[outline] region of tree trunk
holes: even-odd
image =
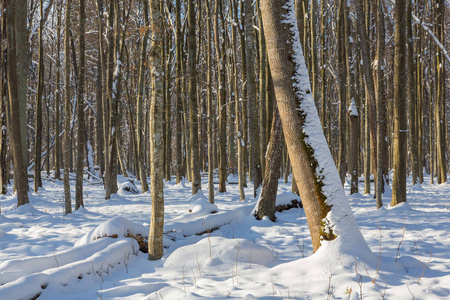
[[[393,101],[394,105],[394,122],[393,155],[393,173],[392,196],[391,207],[406,201],[407,151],[407,136],[408,132],[407,119],[407,107],[406,98],[407,96],[405,83],[407,74],[406,61],[407,54],[406,49],[406,0],[397,0],[394,8],[395,18],[395,29],[394,38],[395,46],[394,69],[394,97]]]
[[[65,63],[65,96],[64,94],[65,100],[64,109],[65,113],[64,120],[63,155],[64,173],[64,185],[65,207],[65,214],[72,213],[71,199],[69,178],[70,156],[71,149],[70,148],[71,142],[70,133],[71,135],[70,121],[71,117],[70,100],[70,33],[70,3],[66,2],[65,21],[65,37],[64,41]]]
[[[182,112],[182,77],[182,48],[183,38],[181,34],[181,7],[180,0],[176,0],[176,63],[176,105],[175,109],[176,131],[176,182],[177,184],[181,182],[183,171],[183,163],[182,140],[182,120],[181,116]]]
[[[281,121],[278,109],[275,109],[271,133],[271,137],[268,146],[266,160],[266,167],[262,187],[261,194],[256,205],[256,210],[254,214],[259,220],[266,216],[273,221],[275,220],[275,211],[278,182],[280,175],[280,169],[282,161],[283,145],[283,129],[281,125]]]
[[[151,26],[152,32],[150,57],[151,83],[152,88],[151,99],[151,122],[150,127],[151,131],[150,135],[151,141],[151,191],[152,209],[148,247],[148,256],[149,260],[157,260],[161,258],[163,254],[163,238],[164,216],[164,205],[163,182],[164,171],[163,158],[164,151],[162,135],[163,133],[163,126],[162,122],[163,118],[164,109],[163,95],[164,91],[163,86],[164,67],[162,63],[162,47],[164,35],[162,26],[163,26],[162,14],[160,1],[151,0],[150,4],[151,12]],[[190,9],[193,9],[191,2]]]
[[[250,143],[250,167],[252,170],[254,189],[254,197],[257,197],[257,190],[262,183],[261,168],[259,150],[259,133],[257,119],[258,114],[256,89],[255,68],[255,58],[254,45],[255,41],[253,25],[252,22],[253,10],[251,1],[245,1],[244,7],[245,13],[244,23],[246,39],[246,43],[245,47],[247,68],[246,73],[247,77],[248,113],[248,120]]]
[[[196,194],[201,188],[200,166],[198,144],[198,114],[197,91],[197,73],[196,36],[195,13],[195,0],[188,0],[188,47],[189,55],[188,66],[189,82],[188,86],[189,102],[189,115],[190,123],[189,138],[191,167],[192,195]]]
[[[340,0],[339,3],[337,23],[337,46],[338,66],[339,104],[339,139],[338,162],[338,168],[342,186],[345,181],[347,168],[346,153],[346,127],[347,91],[347,77],[346,64],[345,31],[345,9],[344,0]]]
[[[22,140],[21,145],[22,157],[25,168],[27,168],[28,162],[27,131],[27,90],[28,88],[27,83],[29,66],[28,43],[28,34],[27,23],[28,11],[27,0],[15,0],[15,22],[15,33],[17,56],[16,60],[17,62],[17,82],[18,90],[20,125],[21,134],[20,136]],[[27,191],[28,189],[28,182],[27,184]]]
[[[241,59],[241,70],[242,92],[242,104],[241,102],[242,110],[241,114],[242,118],[242,129],[241,133],[242,137],[241,140],[243,144],[242,149],[242,156],[244,167],[243,174],[244,172],[243,185],[245,187],[247,187],[247,171],[251,179],[251,171],[248,166],[249,153],[248,144],[248,106],[247,73],[247,67],[246,40],[245,31],[242,26],[237,26],[238,32],[240,37],[241,49],[240,53]],[[240,1],[240,9],[239,7],[240,14],[241,24],[245,22],[244,20],[245,16],[244,1]],[[237,6],[235,1],[235,18],[237,21]]]
[[[358,24],[360,39],[360,43],[365,83],[367,93],[366,94],[368,106],[368,113],[365,117],[369,119],[370,147],[370,153],[372,160],[372,171],[374,175],[374,178],[377,178],[377,158],[376,154],[377,144],[376,137],[377,139],[376,108],[376,96],[371,63],[370,48],[368,34],[366,30],[366,23],[363,11],[362,0],[358,0],[356,4]],[[364,138],[369,139],[368,135]]]
[[[436,83],[436,133],[437,167],[438,183],[440,184],[447,181],[447,172],[446,149],[446,118],[445,79],[445,58],[442,49],[438,46],[436,46],[436,50],[437,54],[436,59],[436,70],[437,74]],[[437,0],[435,6],[437,18],[436,21],[436,37],[440,40],[441,44],[445,44],[445,1],[441,0]]]
[[[384,160],[387,160],[387,152],[385,151],[386,135],[386,103],[384,71],[385,67],[385,58],[384,45],[385,41],[384,26],[384,13],[382,1],[377,0],[377,89],[377,135],[377,177],[373,179],[377,181],[376,187],[377,189],[375,193],[376,197],[376,202],[377,210],[383,206],[382,199],[382,195],[384,191],[384,171],[383,173]]]
[[[351,177],[351,181],[350,194],[359,193],[358,186],[358,181],[359,177],[358,174],[358,155],[359,151],[358,147],[359,145],[358,141],[359,139],[359,116],[357,107],[356,103],[353,99],[350,106],[348,110],[350,121],[350,145],[349,166],[349,170]]]
[[[419,170],[418,169],[418,156],[416,124],[417,101],[415,81],[415,75],[416,67],[415,69],[414,48],[413,24],[412,21],[412,0],[407,0],[407,22],[407,32],[408,46],[407,50],[408,56],[408,90],[407,90],[409,102],[409,133],[411,165],[412,185],[416,184],[417,182]]]
[[[264,27],[262,21],[260,6],[260,0],[256,1],[257,6],[259,29],[258,33],[259,49],[259,100],[259,131],[260,157],[259,161],[261,165],[261,174],[265,174],[266,152],[267,146],[268,148],[266,137],[267,126],[266,105],[266,87],[267,83],[266,72],[266,48],[264,36]]]
[[[139,174],[139,178],[141,182],[142,193],[148,192],[148,185],[146,179],[146,169],[144,155],[144,146],[143,127],[142,129],[143,121],[142,119],[143,111],[144,85],[146,78],[145,72],[147,68],[147,52],[148,36],[150,28],[149,19],[149,13],[148,0],[144,0],[143,3],[144,27],[141,31],[143,34],[142,47],[140,56],[139,79],[137,94],[136,115],[136,127],[137,149],[138,157],[139,165],[138,163],[139,168],[137,171]]]
[[[7,124],[7,115],[10,113],[7,110],[7,81],[6,74],[7,63],[6,59],[7,57],[6,52],[7,50],[3,47],[7,45],[6,34],[6,18],[5,14],[1,14],[0,17],[0,129],[0,194],[6,194],[7,190],[7,182],[8,178],[9,167],[6,155],[7,155],[7,128],[9,131],[9,124]],[[0,4],[1,11],[5,11],[5,3],[3,0]]]
[[[214,203],[214,180],[213,176],[214,172],[213,143],[213,133],[214,108],[213,104],[212,83],[212,75],[213,69],[212,62],[211,19],[210,2],[206,0],[207,18],[207,27],[206,31],[207,37],[207,51],[206,55],[207,73],[207,133],[208,159],[208,198],[210,203]]]
[[[291,162],[310,229],[314,252],[319,248],[322,240],[328,241],[333,240],[340,234],[343,241],[350,239],[360,241],[365,245],[364,239],[359,231],[339,179],[338,173],[331,156],[320,123],[314,101],[312,98],[308,75],[303,56],[294,11],[294,0],[262,0],[261,4],[269,61],[274,84],[276,97]],[[348,247],[349,252],[354,250]],[[327,215],[332,210],[333,214]],[[343,243],[339,244],[344,247]]]
[[[221,38],[220,34],[223,30],[219,28],[219,17],[223,23],[222,1],[216,1],[214,17],[214,31],[216,53],[218,62],[217,64],[218,72],[217,70],[218,78],[218,98],[219,130],[219,192],[226,192],[227,168],[226,169],[227,162],[226,143],[227,145],[226,126],[226,115],[227,111],[226,94],[226,85],[225,72],[226,62],[225,41],[225,37]]]
[[[109,156],[109,167],[106,167],[105,182],[105,199],[109,199],[111,195],[117,193],[117,176],[118,150],[116,145],[117,141],[118,128],[120,125],[118,121],[118,114],[119,100],[121,92],[120,77],[121,79],[121,52],[119,40],[120,38],[120,20],[121,20],[118,0],[111,0],[109,11],[109,22],[110,26],[108,34],[109,45],[108,46],[108,74],[109,106],[109,142],[108,146]]]
[[[13,156],[14,174],[14,180],[17,196],[17,207],[29,203],[28,194],[28,182],[26,161],[23,154],[26,149],[26,137],[23,137],[23,133],[26,132],[26,128],[23,128],[23,116],[25,116],[23,109],[23,102],[26,98],[20,98],[19,90],[24,90],[23,84],[26,90],[26,81],[19,79],[23,74],[20,74],[18,70],[21,65],[18,61],[18,57],[26,59],[27,47],[20,47],[19,37],[15,34],[26,24],[26,15],[15,18],[20,11],[15,9],[21,5],[23,1],[16,1],[6,0],[7,36],[7,59],[8,89],[9,94],[10,112],[11,128],[10,132],[11,148]],[[16,44],[16,36],[18,40]],[[21,70],[22,73],[25,71]]]
[[[41,155],[43,122],[42,121],[42,105],[44,73],[44,69],[43,36],[43,25],[44,27],[43,18],[43,0],[40,0],[40,12],[39,35],[39,54],[38,77],[37,90],[36,103],[35,138],[35,150],[34,154],[35,158],[34,169],[34,192],[37,193],[39,187],[42,187],[41,168]]]
[[[76,185],[75,189],[76,193],[75,200],[75,210],[78,210],[80,206],[84,207],[83,196],[83,176],[84,162],[85,154],[84,156],[85,142],[84,137],[85,133],[84,108],[84,89],[85,67],[85,25],[86,21],[85,6],[85,0],[80,0],[79,5],[79,49],[80,53],[79,64],[79,74],[78,78],[77,101],[78,126],[77,139],[77,150],[76,173]]]
[[[55,171],[54,178],[60,180],[61,176],[61,137],[60,139],[61,131],[61,127],[60,118],[61,120],[60,105],[61,99],[60,82],[61,78],[60,77],[61,66],[60,55],[61,50],[60,47],[61,30],[62,8],[62,2],[58,2],[56,7],[57,11],[56,40],[56,77],[55,100],[55,120],[54,118],[55,126],[55,145],[54,154],[55,152],[54,161],[54,167]]]
[[[238,181],[240,200],[241,201],[245,200],[244,185],[245,178],[244,153],[244,147],[245,143],[243,140],[242,117],[242,109],[241,100],[238,95],[238,76],[237,59],[238,61],[237,52],[237,38],[236,34],[239,33],[238,25],[234,25],[231,30],[231,35],[232,59],[232,63],[234,86],[235,108],[235,123],[236,137],[237,157]],[[233,10],[233,14],[234,24],[238,24],[237,15],[237,11],[238,9],[235,0],[230,0],[230,5]]]

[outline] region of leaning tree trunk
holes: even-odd
[[[164,166],[163,162],[164,146],[162,137],[163,131],[163,110],[164,106],[163,97],[164,90],[163,85],[164,67],[162,61],[162,53],[161,49],[163,42],[162,13],[160,10],[160,1],[151,0],[151,27],[152,31],[150,59],[151,81],[152,90],[151,103],[151,113],[152,115],[150,127],[151,149],[151,193],[152,209],[148,247],[148,256],[149,260],[157,260],[161,258],[163,254],[163,238],[164,216],[164,199],[163,188]]]
[[[278,109],[275,109],[273,121],[266,159],[266,167],[262,187],[261,194],[258,200],[254,214],[259,220],[266,216],[273,221],[275,220],[275,211],[278,182],[280,175],[280,169],[282,161],[283,147],[283,130],[281,125],[281,121]]]
[[[362,245],[367,245],[358,228],[348,203],[335,166],[322,130],[316,107],[311,95],[311,91],[308,74],[303,55],[294,10],[294,0],[262,0],[261,4],[269,62],[275,88],[275,93],[293,170],[298,186],[311,234],[314,252],[320,247],[322,241],[330,241],[340,237],[335,243],[348,251],[354,251],[350,243],[345,244],[348,240],[357,241]]]

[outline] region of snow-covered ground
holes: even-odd
[[[208,205],[206,197],[199,195],[192,197],[189,183],[175,185],[173,181],[165,184],[165,218],[164,257],[158,261],[149,261],[135,240],[124,236],[147,235],[151,209],[150,193],[134,194],[122,190],[110,200],[104,200],[104,191],[101,185],[85,185],[85,208],[64,217],[63,185],[61,181],[45,180],[40,192],[31,196],[31,204],[16,208],[16,198],[10,194],[0,196],[2,212],[0,216],[0,300],[29,299],[39,295],[38,299],[303,299],[450,299],[450,184],[432,185],[427,177],[423,185],[408,186],[408,202],[390,209],[390,191],[384,195],[384,208],[376,211],[373,196],[357,194],[348,197],[359,226],[372,252],[349,240],[326,243],[313,256],[307,223],[302,209],[293,209],[276,214],[276,223],[266,220],[257,221],[250,215],[257,200],[252,198],[253,189],[250,183],[246,191],[246,200],[240,203],[237,185],[227,185],[227,192],[215,194],[215,205]],[[280,180],[278,201],[283,202],[299,198],[289,192],[291,183],[285,184]],[[119,178],[120,183],[127,183],[126,178]],[[206,196],[207,184],[204,180],[203,187]]]

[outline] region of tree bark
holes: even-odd
[[[362,0],[358,0],[356,4],[358,24],[360,39],[361,54],[363,63],[363,69],[365,81],[367,102],[368,104],[368,113],[365,117],[369,119],[370,147],[370,153],[372,160],[372,171],[374,175],[374,178],[377,178],[377,140],[376,108],[376,98],[375,87],[372,72],[370,50],[368,34],[366,30],[366,23],[363,11]],[[369,137],[365,136],[367,140]]]
[[[40,0],[40,12],[39,35],[39,54],[38,77],[37,90],[36,103],[35,138],[35,150],[34,154],[35,158],[34,169],[34,192],[37,193],[39,187],[42,187],[41,168],[41,157],[42,153],[41,149],[42,145],[42,132],[43,128],[42,115],[42,102],[43,92],[44,70],[43,36],[43,28],[44,24],[43,15],[43,0]]]
[[[6,155],[7,155],[7,130],[10,127],[7,123],[7,115],[10,113],[7,109],[7,87],[6,76],[7,60],[6,49],[4,49],[4,45],[7,45],[6,34],[6,18],[5,14],[1,14],[0,17],[0,194],[6,194],[7,190],[7,183],[8,177],[9,167]],[[1,11],[5,11],[5,1],[0,2],[0,7]],[[0,209],[0,215],[1,213],[1,207]]]
[[[213,121],[215,117],[214,114],[213,98],[212,89],[212,49],[211,26],[211,17],[210,2],[206,0],[207,18],[207,27],[206,31],[207,37],[207,51],[206,55],[207,73],[207,134],[208,160],[208,198],[210,203],[214,203],[214,180],[213,176],[214,172],[213,143]]]
[[[183,163],[182,140],[182,120],[181,116],[182,112],[182,73],[182,47],[183,39],[181,31],[181,5],[180,0],[176,0],[176,42],[176,105],[175,109],[176,131],[176,184],[180,183],[182,179],[183,169]]]
[[[442,49],[438,46],[436,46],[436,50],[437,54],[436,59],[436,71],[437,75],[436,82],[436,130],[437,142],[436,146],[437,154],[437,167],[438,183],[440,184],[447,181],[447,171],[446,148],[446,117],[445,78],[445,58]],[[445,44],[445,1],[441,0],[437,0],[435,6],[436,6],[437,22],[436,34],[442,45]]]
[[[338,66],[339,100],[339,133],[338,168],[342,185],[344,184],[347,170],[346,151],[346,120],[347,98],[347,75],[346,67],[345,28],[345,9],[344,0],[340,0],[339,3],[337,23],[337,54]]]
[[[23,111],[23,101],[26,101],[26,98],[21,98],[18,90],[24,90],[23,84],[26,88],[26,81],[19,79],[24,74],[19,74],[18,70],[21,65],[18,61],[18,57],[24,56],[26,59],[27,47],[20,48],[21,45],[19,41],[16,42],[16,34],[24,24],[17,24],[25,22],[26,29],[26,14],[24,21],[23,16],[15,18],[20,11],[15,9],[24,1],[20,1],[6,0],[7,36],[7,58],[8,87],[10,111],[11,128],[10,132],[11,148],[13,154],[14,176],[14,183],[16,188],[17,198],[17,207],[29,203],[28,194],[28,183],[26,161],[23,154],[26,149],[26,137],[23,137],[23,133],[26,132],[26,128],[23,128],[23,116],[26,114]]]
[[[358,186],[359,177],[358,174],[358,153],[359,153],[358,149],[359,143],[358,144],[359,136],[359,116],[357,107],[356,102],[352,99],[351,104],[348,110],[350,122],[350,148],[349,170],[351,177],[350,194],[359,193]]]
[[[71,130],[70,125],[71,114],[70,103],[70,36],[70,3],[66,2],[65,19],[65,29],[64,27],[65,35],[64,43],[65,61],[65,96],[64,94],[65,100],[64,109],[65,113],[64,120],[63,155],[64,173],[64,179],[63,177],[64,185],[65,207],[65,214],[72,213],[71,199],[69,178],[70,156],[70,147],[71,141],[70,134]]]
[[[227,145],[226,126],[227,121],[226,116],[227,112],[226,93],[226,80],[225,76],[226,72],[226,62],[225,41],[225,37],[221,38],[220,33],[224,30],[219,27],[219,17],[223,23],[222,1],[215,1],[214,24],[214,30],[216,54],[218,62],[217,64],[218,84],[218,96],[219,132],[219,192],[226,192],[227,168],[226,169],[227,162],[226,143]]]
[[[257,190],[262,183],[261,168],[259,150],[259,133],[257,119],[258,114],[256,89],[255,68],[255,58],[254,45],[255,41],[253,25],[252,22],[253,10],[251,1],[245,1],[244,8],[245,12],[244,25],[245,29],[246,43],[245,47],[247,68],[246,73],[247,77],[248,113],[248,121],[250,144],[250,167],[252,170],[254,189],[254,197],[257,197]]]
[[[61,137],[60,139],[61,131],[61,125],[60,121],[61,117],[60,108],[61,97],[60,82],[61,63],[60,58],[60,40],[61,36],[62,2],[58,2],[56,8],[57,12],[56,45],[56,77],[55,100],[55,130],[54,169],[55,169],[54,178],[60,180],[61,176]]]
[[[191,178],[192,184],[192,195],[196,194],[201,188],[200,166],[198,144],[198,114],[197,91],[197,52],[196,45],[195,4],[195,0],[188,0],[188,48],[189,54],[188,67],[189,81],[188,85],[189,103],[189,110],[190,128],[189,133],[190,157],[192,172]]]
[[[85,0],[80,0],[79,5],[79,49],[80,53],[79,64],[79,74],[78,78],[77,101],[78,128],[77,135],[77,156],[76,167],[75,210],[78,210],[80,206],[84,207],[83,196],[83,178],[85,151],[85,141],[84,137],[85,133],[84,108],[84,91],[85,69],[85,25],[86,21],[85,6]]]
[[[281,121],[278,109],[275,109],[271,133],[271,137],[268,146],[266,160],[266,168],[265,170],[261,193],[256,206],[255,216],[259,219],[262,219],[265,215],[273,222],[275,219],[275,211],[278,182],[280,175],[280,169],[282,161],[283,147],[283,129],[281,125]]]
[[[405,84],[407,77],[406,59],[407,55],[406,48],[406,0],[397,0],[394,7],[395,19],[395,28],[394,37],[395,45],[394,68],[394,112],[393,119],[394,117],[393,160],[393,171],[392,196],[391,207],[406,201],[407,151],[407,136],[408,132],[407,121],[407,107],[406,98],[407,96]]]
[[[150,58],[151,82],[152,89],[151,104],[151,122],[150,126],[151,132],[150,136],[151,140],[151,191],[152,209],[148,247],[148,256],[149,260],[157,260],[161,258],[163,254],[163,238],[164,216],[164,205],[163,182],[164,173],[163,156],[164,152],[162,135],[163,133],[163,126],[162,122],[163,118],[164,109],[163,95],[164,91],[163,87],[164,67],[162,63],[162,47],[164,36],[162,25],[162,16],[163,12],[161,10],[160,1],[151,0],[150,4],[151,12],[151,28],[152,30]]]
[[[140,64],[139,71],[139,77],[136,110],[136,134],[138,150],[137,149],[139,165],[138,163],[139,168],[138,172],[140,181],[141,181],[142,193],[148,192],[148,186],[146,178],[146,169],[144,155],[144,146],[143,127],[142,129],[143,121],[142,119],[143,111],[144,85],[146,78],[145,72],[147,68],[147,52],[148,36],[150,28],[149,19],[149,13],[148,0],[144,0],[143,3],[144,27],[140,30],[143,34]]]
[[[386,103],[384,71],[385,67],[385,56],[384,48],[385,38],[383,1],[377,0],[377,89],[377,155],[377,177],[373,179],[377,181],[376,188],[376,202],[377,210],[383,206],[382,199],[382,195],[384,191],[384,177],[385,175],[383,171],[384,162],[387,158],[387,154],[385,150],[386,136]]]
[[[260,6],[260,1],[258,0],[256,1],[257,6],[259,29],[258,33],[259,49],[259,115],[259,134],[260,154],[261,174],[265,174],[266,152],[268,146],[266,136],[267,127],[266,104],[266,87],[267,83],[266,72],[266,48],[264,36],[264,27],[262,21],[261,11]]]

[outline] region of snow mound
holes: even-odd
[[[209,237],[201,240],[195,244],[181,247],[174,251],[167,259],[164,264],[164,267],[187,268],[198,268],[199,263],[203,264],[214,269],[223,269],[228,270],[230,265],[237,265],[250,266],[254,264],[260,265],[268,267],[272,266],[279,262],[273,255],[271,251],[265,247],[254,243],[245,239],[229,239],[222,237]]]
[[[124,196],[122,195],[133,194],[137,194],[140,192],[134,182],[128,180],[128,181],[125,182],[119,185],[118,194]]]
[[[54,286],[57,285],[66,286],[78,278],[79,280],[88,275],[99,274],[109,274],[110,269],[123,262],[127,264],[130,257],[138,247],[137,242],[131,239],[119,240],[111,244],[102,250],[86,258],[61,266],[48,269],[18,278],[18,279],[0,286],[0,295],[2,295],[2,299],[35,299],[39,297],[43,291],[50,285]]]
[[[11,211],[14,211],[20,214],[36,215],[40,215],[45,213],[36,209],[31,203],[28,203],[17,207],[17,204],[14,204],[14,205],[10,207]]]
[[[116,238],[121,236],[126,237],[135,236],[133,237],[141,236],[143,237],[148,236],[148,228],[144,226],[133,223],[124,218],[120,217],[115,217],[102,223],[97,227],[86,234],[75,243],[75,246],[79,246],[84,245],[101,238],[106,237],[111,237]]]
[[[215,204],[209,203],[208,199],[201,193],[197,193],[196,195],[193,195],[189,201],[191,203],[189,207],[189,212],[191,213],[195,213],[204,215],[218,212],[218,208]]]
[[[413,185],[410,190],[416,192],[423,192],[424,190],[424,189],[420,183],[417,183]]]
[[[0,285],[13,281],[21,277],[36,273],[43,272],[44,270],[66,265],[78,260],[80,260],[93,255],[97,252],[100,251],[116,241],[115,239],[107,238],[95,241],[87,245],[71,248],[70,249],[47,255],[8,260],[0,264]]]
[[[297,195],[291,192],[283,192],[279,194],[278,193],[276,200],[276,206],[289,205],[291,205],[293,200],[301,201],[300,196]]]

